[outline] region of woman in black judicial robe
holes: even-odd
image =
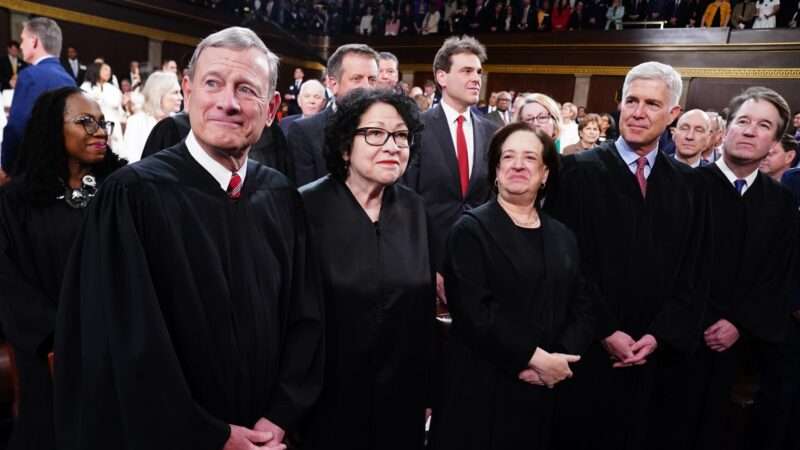
[[[549,449],[554,406],[559,390],[557,383],[571,376],[570,364],[580,364],[578,355],[589,345],[594,330],[588,297],[583,295],[576,238],[563,224],[537,210],[546,180],[557,177],[558,158],[553,141],[541,131],[530,129],[524,122],[505,126],[494,135],[489,150],[489,182],[496,187],[497,198],[467,213],[453,226],[448,239],[444,278],[449,307],[453,320],[445,353],[446,363],[441,409],[433,411],[433,449]]]
[[[404,96],[381,90],[369,91],[358,89],[337,103],[338,110],[327,123],[325,156],[330,174],[301,188],[322,276],[326,315],[326,363],[324,388],[305,437],[305,449],[346,448],[350,450],[410,450],[423,448],[426,403],[433,333],[435,297],[429,258],[426,216],[422,198],[397,182],[415,153],[412,137],[421,130],[416,105]]]
[[[112,125],[106,125],[99,105],[75,87],[66,87],[42,95],[34,106],[21,147],[19,165],[11,182],[0,190],[0,313],[0,321],[14,352],[19,378],[18,413],[9,445],[9,449],[54,449],[52,387],[47,356],[52,350],[58,296],[69,251],[78,232],[87,205],[96,190],[97,182],[124,164],[106,145]]]

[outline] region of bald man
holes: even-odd
[[[289,126],[298,119],[310,117],[320,112],[326,106],[325,97],[325,87],[317,80],[310,80],[303,83],[297,96],[297,102],[300,109],[301,113],[288,116],[280,120],[279,125],[285,136],[288,135]]]
[[[676,147],[676,151],[674,155],[675,159],[693,168],[699,167],[709,163],[702,158],[702,154],[709,146],[712,138],[711,125],[711,119],[705,111],[698,109],[694,109],[684,113],[679,119],[676,127],[672,129],[672,136]]]

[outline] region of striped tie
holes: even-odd
[[[232,199],[237,199],[241,196],[242,182],[241,177],[236,173],[234,172],[229,183],[227,191],[228,196]]]

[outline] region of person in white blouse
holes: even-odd
[[[625,12],[625,8],[620,0],[613,0],[613,3],[608,7],[606,15],[607,19],[605,26],[605,30],[609,30],[612,24],[613,24],[616,30],[622,30],[622,20],[624,16]]]
[[[111,83],[112,72],[110,65],[103,63],[93,63],[87,69],[85,80],[79,87],[84,91],[99,104],[106,120],[116,123],[112,136],[109,139],[109,146],[118,154],[122,153],[123,146],[122,123],[123,119],[122,98],[123,96],[118,87]]]
[[[183,97],[177,77],[173,72],[156,71],[148,77],[142,90],[144,101],[142,110],[135,113],[129,118],[124,137],[125,152],[124,157],[131,163],[140,160],[143,149],[149,135],[156,123],[169,115],[180,111]]]
[[[367,6],[366,13],[362,16],[358,30],[360,34],[365,35],[372,35],[372,20],[373,22],[372,8]]]
[[[753,29],[770,29],[776,27],[776,19],[778,11],[780,7],[780,0],[759,0],[756,5],[757,11],[757,17],[753,24]]]

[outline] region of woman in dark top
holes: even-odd
[[[43,94],[34,105],[19,154],[20,158],[14,179],[0,191],[0,321],[14,352],[19,378],[18,412],[8,449],[54,449],[52,391],[47,355],[52,351],[57,302],[68,253],[77,234],[87,205],[95,193],[98,183],[114,170],[125,164],[106,145],[114,124],[105,121],[98,104],[76,87],[67,87]]]
[[[305,449],[346,448],[350,450],[410,450],[422,448],[434,322],[435,294],[429,256],[426,215],[422,198],[397,182],[416,153],[414,137],[421,129],[416,104],[407,97],[386,91],[357,89],[337,103],[337,111],[327,123],[325,157],[330,174],[301,188],[317,259],[321,268],[326,314],[326,358],[325,385],[305,439]]]
[[[547,181],[557,178],[558,157],[552,140],[543,132],[529,128],[525,123],[514,123],[499,130],[492,139],[489,150],[489,181],[497,193],[497,198],[466,213],[452,228],[448,240],[444,278],[450,312],[453,319],[447,347],[441,409],[433,411],[433,449],[549,449],[557,384],[571,376],[570,364],[576,363],[591,340],[593,323],[588,297],[584,295],[579,269],[579,258],[575,237],[564,225],[539,211],[538,207]]]

